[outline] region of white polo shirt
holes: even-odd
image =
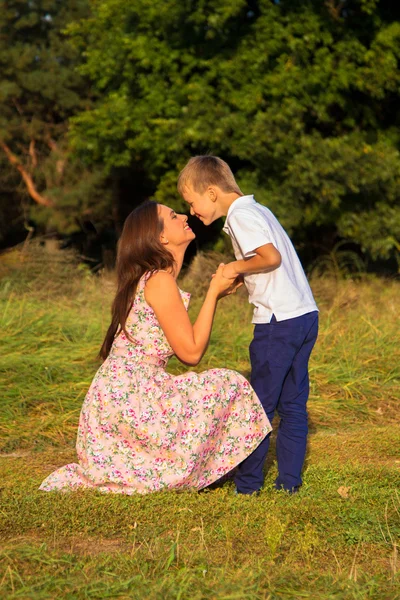
[[[280,253],[282,258],[281,265],[273,271],[268,273],[260,273],[244,276],[244,281],[249,294],[249,302],[255,305],[252,322],[256,324],[270,322],[272,315],[279,321],[290,319],[318,310],[302,266],[293,245],[285,231],[271,211],[264,206],[256,202],[253,195],[239,197],[233,202],[229,209],[223,230],[231,237],[235,256],[237,260],[242,260],[256,255],[255,249],[271,242]]]

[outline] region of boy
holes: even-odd
[[[294,494],[302,484],[301,473],[305,457],[308,426],[306,404],[309,392],[308,361],[318,333],[318,310],[298,256],[287,234],[269,209],[257,203],[252,196],[243,196],[229,167],[222,159],[212,156],[198,156],[192,158],[180,173],[178,181],[178,191],[190,207],[190,213],[208,225],[221,216],[227,216],[223,230],[231,237],[236,260],[224,266],[224,275],[231,280],[242,274],[249,294],[249,301],[255,306],[252,321],[255,325],[253,339],[250,345],[251,373],[251,384],[261,401],[271,423],[276,409],[280,417],[276,448],[279,473],[274,486]],[[258,493],[263,484],[263,469],[271,436],[267,436],[256,450],[240,465],[235,480],[237,492],[243,494]]]

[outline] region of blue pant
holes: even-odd
[[[276,443],[276,451],[279,474],[275,484],[278,489],[293,490],[302,484],[301,473],[305,457],[308,428],[308,419],[306,407],[309,391],[308,361],[318,335],[318,312],[315,311],[298,317],[278,322],[273,315],[270,323],[255,325],[254,337],[250,345],[250,356],[252,369],[251,384],[258,396],[271,423],[276,409],[280,417]],[[270,442],[269,434],[251,455],[240,464],[235,480],[239,493],[251,493],[261,488],[263,484],[263,469]]]

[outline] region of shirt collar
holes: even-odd
[[[227,232],[227,226],[229,218],[229,217],[234,209],[237,208],[251,204],[257,203],[256,202],[254,198],[254,195],[245,195],[236,199],[230,206],[228,210],[223,231]]]

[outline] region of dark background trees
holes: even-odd
[[[180,210],[185,209],[174,188],[178,172],[191,155],[208,152],[220,155],[230,163],[244,192],[253,194],[275,212],[306,259],[331,250],[340,239],[350,242],[368,260],[394,261],[399,255],[400,225],[399,83],[400,31],[400,7],[386,0],[271,1],[267,0],[162,0],[123,0],[20,2],[2,2],[0,57],[1,82],[0,161],[5,170],[0,180],[2,212],[6,214],[12,204],[38,228],[51,228],[64,235],[79,231],[117,231],[125,215],[142,200],[151,196]],[[219,227],[206,232],[198,225],[200,243],[217,243]],[[48,203],[35,199],[20,166],[31,174],[37,191]],[[19,159],[14,164],[4,145]],[[8,230],[3,223],[0,235]]]
[[[90,87],[75,68],[80,62],[79,54],[62,32],[69,22],[81,19],[90,14],[87,0],[46,0],[40,1],[11,0],[0,2],[0,240],[4,247],[27,236],[29,230],[58,232],[63,235],[70,234],[81,228],[86,219],[104,220],[107,216],[112,201],[103,167],[83,163],[80,158],[72,153],[67,136],[71,116],[90,107],[94,97]]]

